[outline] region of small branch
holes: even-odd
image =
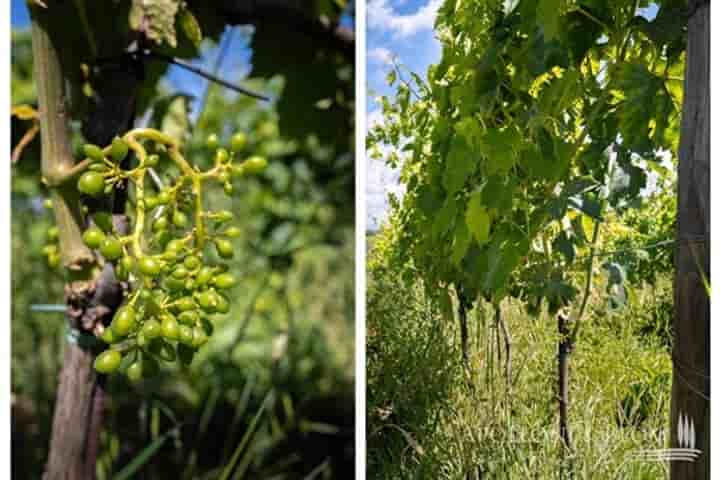
[[[267,101],[271,100],[268,96],[254,92],[243,87],[233,84],[214,75],[190,64],[169,56],[148,50],[144,50],[143,55],[148,58],[158,60],[181,67],[204,78],[236,92],[261,100]]]

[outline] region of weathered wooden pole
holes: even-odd
[[[708,0],[689,0],[688,34],[678,174],[677,239],[674,292],[675,298],[674,317],[673,376],[671,412],[671,448],[695,447],[703,452],[695,462],[672,461],[670,466],[671,480],[690,480],[709,479],[710,449],[710,362],[710,298],[704,282],[709,281],[710,237],[710,164],[710,103],[709,67],[710,63],[710,8]]]
[[[112,265],[99,262],[97,256],[83,243],[82,232],[88,226],[81,209],[81,199],[75,185],[77,172],[72,169],[75,163],[70,145],[71,104],[68,92],[72,87],[73,69],[79,70],[79,64],[70,64],[62,54],[73,50],[67,29],[67,19],[75,14],[73,2],[55,2],[46,7],[31,5],[33,62],[40,114],[42,180],[49,187],[58,230],[62,263],[67,276],[66,291],[68,335],[56,399],[48,457],[45,470],[44,480],[94,479],[100,430],[102,425],[105,379],[95,373],[93,365],[97,349],[92,340],[100,325],[107,325],[122,299],[120,284],[115,278]],[[119,122],[131,120],[114,110],[106,113],[113,121],[107,123],[115,129]],[[115,228],[121,232],[128,226],[123,214],[114,217]],[[87,138],[90,142],[108,141],[116,132],[105,132],[105,139]],[[112,211],[117,214],[125,206],[123,197]],[[95,131],[103,130],[96,126]]]

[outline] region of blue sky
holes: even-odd
[[[375,100],[379,95],[390,95],[394,92],[385,83],[391,57],[395,56],[396,62],[425,78],[428,66],[440,60],[441,48],[434,35],[433,27],[437,10],[441,4],[442,0],[367,0],[367,33],[366,37],[367,51],[367,120],[368,126],[381,120],[380,110]],[[388,168],[382,161],[367,159],[367,184],[366,188],[367,200],[367,225],[369,230],[375,230],[386,217],[387,211],[387,193],[392,192],[399,193],[401,188],[397,180],[398,172]]]

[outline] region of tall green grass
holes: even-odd
[[[472,310],[469,320],[471,347],[470,365],[466,371],[460,362],[459,329],[456,321],[442,318],[439,311],[417,286],[405,287],[398,272],[371,263],[368,280],[367,326],[368,330],[367,414],[368,418],[368,479],[422,478],[451,479],[556,479],[563,468],[579,479],[655,479],[668,477],[667,464],[636,461],[633,456],[641,450],[667,447],[671,365],[667,339],[667,301],[672,292],[668,278],[638,295],[638,303],[620,312],[608,312],[602,295],[594,295],[588,321],[570,358],[570,426],[574,448],[562,462],[557,413],[557,320],[546,317],[531,319],[518,303],[504,302],[501,307],[512,338],[512,381],[505,379],[503,341],[499,345],[491,307],[483,304]]]

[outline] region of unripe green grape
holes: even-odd
[[[104,374],[108,374],[114,372],[119,367],[122,360],[122,355],[116,350],[106,350],[99,355],[96,359],[94,363],[94,367],[97,372]]]
[[[196,298],[199,306],[205,311],[209,313],[214,312],[218,304],[217,297],[216,293],[212,290],[207,290],[196,295]]]
[[[215,286],[221,289],[228,289],[233,287],[236,283],[236,278],[232,274],[228,273],[224,273],[216,276],[213,280]]]
[[[234,189],[233,185],[230,183],[228,182],[223,185],[224,193],[228,196],[232,196]]]
[[[107,237],[103,240],[102,240],[99,246],[99,250],[105,259],[110,260],[114,260],[119,258],[123,255],[123,251],[122,246],[120,242],[117,238],[111,237]]]
[[[177,239],[170,240],[167,245],[165,249],[165,253],[172,252],[176,254],[180,252],[184,249],[184,244],[181,240]]]
[[[234,251],[232,243],[225,239],[220,238],[216,238],[214,242],[218,255],[223,258],[228,259],[234,257]]]
[[[181,265],[177,267],[172,271],[172,277],[176,279],[182,279],[186,278],[189,273],[187,269],[182,265]]]
[[[192,271],[196,269],[201,265],[201,261],[198,257],[193,255],[190,255],[185,258],[183,263],[184,265],[187,269]]]
[[[59,267],[60,263],[60,255],[56,253],[54,253],[47,256],[47,263],[50,268],[53,269]]]
[[[128,379],[129,380],[134,383],[142,379],[143,374],[143,370],[142,365],[140,360],[137,360],[131,364],[127,369],[125,373]]]
[[[218,294],[218,300],[216,308],[217,313],[224,314],[228,313],[230,309],[230,304],[228,300],[224,295],[220,294]]]
[[[162,335],[161,326],[159,322],[152,318],[143,323],[142,332],[148,340],[152,340]]]
[[[203,266],[198,273],[196,279],[196,284],[199,286],[204,286],[212,279],[214,272],[213,268],[207,266]]]
[[[177,320],[173,316],[169,315],[163,315],[161,323],[161,331],[162,337],[168,340],[177,340],[178,338],[179,332]]]
[[[207,335],[202,327],[197,326],[193,328],[193,337],[192,346],[196,348],[200,348],[202,346],[207,343],[208,339]]]
[[[150,277],[154,277],[160,274],[161,269],[161,265],[159,261],[152,257],[148,256],[144,256],[139,259],[138,264],[138,268],[141,273]]]
[[[238,227],[234,226],[230,226],[221,234],[223,235],[230,238],[236,238],[240,236],[241,235],[241,231]]]
[[[151,210],[157,207],[159,204],[158,198],[154,196],[146,196],[144,199],[145,204],[146,208]]]
[[[121,162],[127,155],[129,148],[127,143],[123,139],[119,137],[115,137],[112,142],[110,154],[115,162]]]
[[[113,230],[113,220],[112,215],[108,212],[96,212],[93,216],[93,221],[97,227],[106,233],[111,233]]]
[[[196,285],[195,280],[192,278],[187,278],[185,281],[185,289],[190,290],[194,290]]]
[[[246,172],[244,164],[239,164],[237,165],[232,165],[231,168],[231,175],[234,177],[239,177],[243,176]]]
[[[216,164],[221,164],[225,163],[228,159],[229,155],[226,149],[222,148],[219,148],[216,152],[215,156],[215,160]]]
[[[152,227],[153,231],[158,232],[162,231],[167,229],[169,225],[169,222],[166,216],[161,216],[155,220]]]
[[[246,135],[242,132],[236,132],[231,138],[231,150],[234,152],[239,152],[245,147],[246,143]]]
[[[137,345],[142,348],[145,348],[150,342],[150,341],[147,337],[142,330],[137,333],[136,338]]]
[[[244,165],[245,171],[252,174],[259,173],[264,170],[267,166],[267,161],[264,157],[258,156],[252,156],[246,160],[245,159]]]
[[[77,185],[79,191],[87,195],[96,196],[103,192],[105,187],[104,177],[99,173],[91,171],[84,172],[79,179]]]
[[[194,310],[183,311],[183,312],[179,314],[178,318],[178,322],[184,325],[193,326],[198,322],[199,318],[198,313]]]
[[[175,301],[176,306],[179,311],[183,312],[195,309],[195,302],[191,297],[187,296],[188,297],[182,297]]]
[[[95,227],[91,227],[83,233],[83,239],[85,244],[89,247],[93,249],[97,249],[105,239],[105,235],[99,228]]]
[[[111,327],[106,327],[100,337],[101,340],[108,344],[112,344],[117,342],[119,339]]]
[[[42,250],[43,254],[48,255],[52,254],[57,252],[58,248],[59,247],[55,244],[49,244],[44,246]]]
[[[230,178],[230,174],[227,170],[223,170],[219,173],[217,178],[219,182],[224,183],[225,183],[229,182]]]
[[[170,277],[165,280],[165,285],[170,291],[177,292],[185,289],[185,282],[182,280],[180,280]]]
[[[120,264],[127,272],[131,272],[134,268],[135,264],[134,258],[130,256],[125,256],[120,260]]]
[[[173,213],[172,222],[175,226],[179,228],[183,228],[187,226],[188,222],[187,216],[181,211],[176,209]]]
[[[217,149],[217,148],[219,144],[219,140],[217,135],[213,133],[208,136],[206,140],[206,145],[208,149],[213,150]]]
[[[44,208],[48,209],[52,209],[53,208],[53,204],[52,200],[48,198],[49,199],[45,199],[43,203]]]
[[[186,325],[179,325],[179,341],[184,344],[192,346],[194,337],[193,327]]]
[[[47,232],[47,236],[50,241],[53,241],[57,239],[59,235],[59,231],[57,226],[53,226],[49,228]]]
[[[99,162],[103,162],[104,158],[104,155],[101,148],[96,145],[90,144],[84,144],[83,149],[85,155],[94,161]]]
[[[163,205],[169,204],[171,200],[171,196],[170,193],[166,190],[162,190],[157,196],[158,204]]]
[[[111,323],[111,327],[116,335],[123,337],[130,333],[135,324],[136,318],[135,312],[132,306],[126,305],[118,309]]]
[[[216,221],[223,223],[232,220],[234,216],[233,213],[227,210],[221,210],[217,212],[216,212],[213,216]]]

